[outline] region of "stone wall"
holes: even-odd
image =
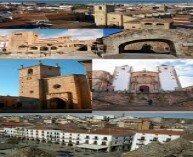
[[[162,39],[172,42],[170,43],[174,45],[176,51],[176,55],[179,57],[192,57],[193,55],[193,46],[189,46],[193,43],[193,30],[187,30],[189,29],[183,30],[153,30],[149,29],[151,30],[134,30],[136,31],[130,30],[125,30],[122,32],[114,34],[111,35],[100,39],[102,39],[101,45],[102,43],[106,48],[107,49],[103,52],[109,54],[119,54],[119,47],[120,45],[131,41],[140,40],[146,40],[150,39],[157,40]]]
[[[110,87],[112,82],[112,78],[113,78],[111,74],[105,71],[97,70],[96,70],[92,72],[92,90],[95,91],[105,91],[109,90],[109,86]]]

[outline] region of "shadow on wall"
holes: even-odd
[[[55,113],[59,112],[60,113],[65,112],[63,113],[70,112],[91,112],[92,110],[91,108],[83,109],[85,108],[79,109],[78,109],[75,107],[79,105],[74,103],[73,103],[70,101],[64,101],[63,99],[57,98],[53,98],[47,101],[41,101],[38,99],[27,97],[21,97],[5,96],[1,96],[0,99],[0,113],[5,113],[10,112],[21,113],[25,112],[26,113],[48,112]]]

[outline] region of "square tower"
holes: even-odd
[[[34,43],[37,43],[39,40],[39,34],[34,32],[12,32],[9,36],[8,44],[7,47],[7,51],[10,52],[27,52],[28,50],[28,46]]]
[[[44,65],[40,63],[40,64],[33,66],[24,68],[23,65],[19,70],[20,92],[20,100],[22,104],[26,107],[34,106],[34,108],[42,108],[42,104],[44,103],[45,99],[45,95],[46,87],[44,84],[44,78],[47,78],[56,76],[60,76],[60,67],[56,66],[57,67]]]
[[[175,69],[174,66],[166,65],[160,65],[162,66],[158,66],[159,77],[161,88],[161,90],[166,91],[172,91],[177,90],[182,88],[178,77]]]
[[[108,21],[107,17],[107,13],[112,12],[114,12],[114,6],[112,5],[100,4],[102,5],[95,5],[94,8],[94,12],[95,22],[97,26],[106,26],[107,24],[107,19]]]
[[[127,65],[123,65],[125,66],[116,67],[113,75],[113,84],[112,84],[114,88],[114,91],[129,91],[130,89],[130,85],[131,75],[132,67]]]

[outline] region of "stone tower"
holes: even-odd
[[[7,51],[10,52],[26,52],[28,48],[28,45],[30,45],[34,43],[37,43],[39,40],[39,34],[34,32],[12,32],[9,36],[9,41],[7,47]]]
[[[107,16],[108,16],[107,13],[112,12],[114,12],[114,6],[112,5],[100,4],[102,5],[96,5],[94,6],[94,10],[95,22],[97,26],[106,26],[107,24],[107,19],[108,21]]]
[[[160,65],[162,66],[158,66],[159,76],[160,83],[161,87],[161,90],[166,91],[170,91],[177,90],[182,88],[178,77],[175,69],[174,66],[164,65]]]
[[[22,104],[25,104],[24,108],[25,107],[31,107],[33,106],[35,108],[42,108],[43,103],[46,101],[45,94],[46,89],[43,88],[47,87],[43,84],[45,84],[44,78],[48,78],[56,76],[60,76],[60,67],[56,66],[57,67],[44,65],[41,63],[39,64],[34,66],[28,67],[24,67],[22,66],[19,70],[20,92],[20,100]]]

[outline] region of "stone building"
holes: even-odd
[[[117,59],[118,58],[118,54],[121,54],[126,53],[136,55],[133,53],[150,54],[151,54],[155,56],[157,55],[160,60],[160,58],[157,54],[162,54],[162,55],[170,57],[170,56],[175,57],[184,57],[189,58],[193,56],[193,30],[183,29],[161,29],[157,30],[153,29],[145,29],[141,30],[124,30],[120,32],[112,34],[111,35],[100,38],[97,39],[97,45],[96,43],[97,51],[100,52],[103,57],[113,55],[117,55]],[[102,47],[103,49],[100,48]]]
[[[93,42],[92,40],[75,40],[68,36],[64,36],[55,38],[43,38],[45,39],[40,38],[40,34],[35,32],[13,32],[8,36],[7,52],[25,54],[42,54],[47,55],[67,52],[86,51],[91,51],[91,47]]]
[[[181,85],[175,69],[173,66],[164,65],[158,66],[158,71],[156,72],[152,71],[148,71],[145,69],[141,71],[133,71],[133,69],[131,66],[125,65],[126,66],[116,67],[113,76],[113,84],[112,84],[114,91],[126,91],[132,93],[158,93],[162,91],[172,91],[181,89]]]
[[[121,12],[123,11],[117,12],[114,5],[99,4],[101,5],[96,5],[94,6],[94,10],[95,22],[97,26],[107,27],[105,26],[117,28],[132,29],[170,29],[172,24],[172,21],[168,21],[164,19],[165,18],[170,18],[171,16],[171,14],[164,9],[160,10],[159,7],[157,10],[153,9],[149,9],[143,8],[141,10],[133,11],[127,11]],[[133,23],[129,23],[135,20],[138,20],[138,23],[133,25]],[[151,20],[147,21],[142,20],[142,18],[143,18],[148,18]],[[159,20],[159,18],[163,18],[162,20]],[[156,17],[156,21],[155,19]]]
[[[46,109],[91,109],[91,95],[89,86],[88,81],[85,75],[76,74],[61,76],[60,71],[60,66],[50,66],[40,63],[40,64],[28,67],[23,67],[23,66],[19,69],[20,85],[20,100],[23,108]]]
[[[133,118],[135,119],[127,119],[122,121],[118,123],[118,126],[121,127],[133,130],[147,130],[152,129],[152,123],[150,121],[141,119]]]
[[[90,89],[92,89],[92,60],[83,60],[78,62],[83,65],[84,65],[86,69],[87,76],[88,82],[89,80]]]

